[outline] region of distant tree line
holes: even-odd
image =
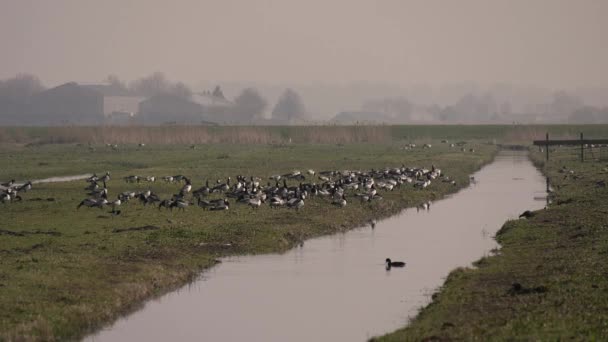
[[[115,75],[109,75],[102,83],[104,90],[116,96],[130,96],[148,98],[160,96],[168,101],[170,97],[179,98],[187,101],[196,102],[194,95],[198,95],[211,97],[212,104],[207,106],[206,111],[220,123],[239,123],[244,124],[267,123],[272,122],[282,124],[288,124],[302,122],[308,118],[304,102],[298,93],[292,89],[286,89],[272,109],[270,118],[266,118],[266,111],[268,107],[268,101],[254,88],[245,88],[231,101],[226,98],[220,86],[215,87],[213,91],[195,93],[189,86],[182,82],[172,82],[161,72],[155,72],[130,82],[125,82]],[[36,76],[28,74],[18,74],[17,76],[4,80],[0,80],[0,124],[9,125],[31,124],[32,119],[30,104],[37,95],[45,92],[46,88]],[[72,121],[79,113],[71,113]],[[175,99],[165,103],[177,103]],[[216,99],[221,105],[213,104]],[[36,111],[44,110],[38,106]]]

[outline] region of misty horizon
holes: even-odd
[[[406,86],[421,84],[434,87],[457,83],[475,84],[486,87],[496,84],[527,85],[555,90],[608,86],[608,76],[605,71],[608,49],[604,37],[608,24],[603,18],[608,12],[608,3],[601,1],[461,1],[457,2],[421,1],[387,1],[373,2],[345,1],[320,2],[276,1],[180,1],[172,4],[151,1],[84,3],[63,0],[49,2],[5,1],[0,17],[0,38],[3,48],[3,60],[0,64],[0,80],[22,72],[35,73],[46,85],[53,86],[69,81],[96,82],[113,73],[127,79],[136,79],[155,71],[162,71],[171,79],[180,80],[195,87],[202,82],[222,83],[251,82],[256,84],[289,86],[318,84],[341,85],[356,83],[387,84]]]

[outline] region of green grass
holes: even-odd
[[[224,255],[281,252],[310,237],[338,232],[362,225],[371,218],[381,218],[398,212],[402,208],[440,197],[468,184],[468,175],[492,159],[497,147],[483,143],[474,143],[475,153],[464,152],[433,140],[432,149],[402,150],[403,143],[328,145],[198,145],[196,150],[184,145],[149,145],[141,149],[134,145],[121,145],[119,152],[98,144],[92,152],[86,145],[68,144],[63,145],[5,146],[0,152],[2,163],[0,180],[23,180],[75,174],[111,171],[112,179],[108,184],[111,199],[124,190],[152,189],[165,198],[178,191],[178,184],[153,183],[127,184],[121,178],[131,174],[160,176],[182,174],[192,177],[195,188],[209,178],[212,182],[227,175],[252,175],[265,178],[297,169],[367,169],[402,165],[428,167],[434,164],[458,182],[456,186],[436,181],[425,191],[416,190],[410,186],[385,194],[384,201],[362,204],[349,197],[350,203],[343,209],[334,208],[321,198],[307,199],[305,208],[299,212],[283,209],[274,210],[266,206],[256,210],[238,204],[225,212],[208,212],[192,206],[185,212],[157,210],[134,202],[122,206],[123,215],[113,218],[104,210],[84,208],[76,211],[76,206],[85,196],[85,181],[34,185],[34,189],[23,195],[24,201],[0,206],[2,218],[1,229],[18,235],[0,234],[0,340],[60,340],[77,338],[138,307],[143,301],[185,284]],[[116,232],[116,229],[153,225],[160,229]],[[54,198],[54,202],[30,200]]]
[[[604,162],[580,162],[566,154],[554,153],[549,162],[544,162],[544,154],[534,151],[532,155],[533,160],[550,178],[554,189],[553,202],[547,209],[537,211],[535,217],[507,222],[497,235],[497,240],[502,246],[498,255],[481,259],[474,269],[464,268],[452,272],[445,283],[433,297],[432,303],[423,309],[408,327],[373,340],[380,341],[463,340],[496,341],[533,340],[546,341],[569,340],[604,341],[608,339],[608,203],[608,188],[596,185],[600,181],[608,182],[608,165]],[[513,283],[518,283],[523,287],[518,292],[514,290]]]

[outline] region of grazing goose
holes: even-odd
[[[341,198],[333,201],[332,204],[341,208],[345,207],[347,203],[344,193]]]
[[[210,202],[213,204],[210,208],[209,206],[209,210],[214,211],[229,210],[229,203],[227,199],[223,199],[225,200],[218,200]]]
[[[253,198],[255,199],[251,199],[247,202],[248,206],[252,207],[253,208],[259,208],[261,206],[262,202],[263,201],[259,198]]]
[[[397,261],[391,261],[390,257],[385,260],[386,265],[386,269],[389,270],[393,267],[403,267],[405,266],[405,262]]]
[[[162,208],[170,209],[173,202],[174,201],[170,200],[166,199],[167,200],[163,200],[159,203],[158,208],[159,212]]]
[[[527,219],[532,217],[535,216],[535,213],[531,211],[528,210],[524,211],[520,216],[519,214],[519,218],[525,218]]]
[[[193,203],[190,202],[182,199],[179,199],[172,202],[169,207],[170,209],[175,208],[182,209],[180,210],[185,211],[185,207],[186,208]]]
[[[97,207],[101,209],[108,203],[107,199],[104,198],[100,199],[95,199],[87,198],[80,202],[80,203],[77,207],[78,210],[81,206],[91,207],[89,208]]]
[[[302,208],[304,207],[304,196],[300,196],[292,199],[287,202],[287,206],[290,208],[295,209],[298,211]]]

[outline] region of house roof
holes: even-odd
[[[87,84],[81,86],[89,89],[94,90],[106,96],[131,96],[136,97],[138,95],[131,91],[122,87],[109,84]]]

